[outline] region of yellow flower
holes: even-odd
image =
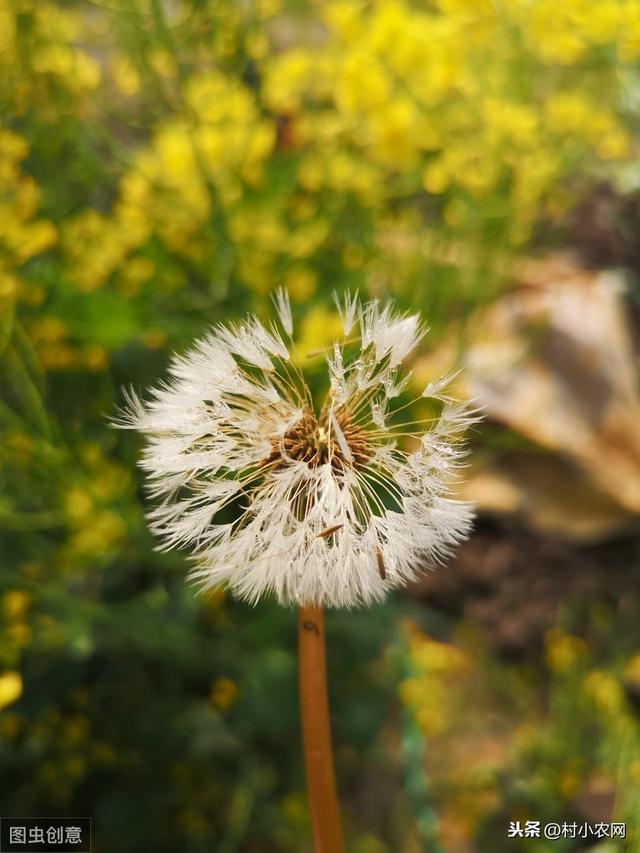
[[[575,13],[576,0],[568,0],[563,4],[559,4],[553,0],[538,0],[532,4],[525,20],[525,31],[531,51],[547,64],[572,65],[582,57],[588,47],[578,28]],[[597,4],[590,3],[591,8]],[[553,26],[548,25],[553,20]]]
[[[302,302],[312,297],[316,290],[317,286],[317,278],[315,274],[311,269],[304,267],[292,267],[286,274],[284,284],[294,301]]]
[[[263,87],[263,96],[267,104],[276,112],[285,114],[297,111],[309,89],[315,72],[313,55],[307,50],[302,48],[293,48],[267,65],[267,71]]]
[[[104,370],[108,363],[107,355],[104,347],[97,345],[88,345],[82,352],[82,360],[87,369],[94,372],[99,372]]]
[[[164,77],[171,78],[176,75],[176,64],[175,57],[163,47],[154,44],[147,53],[147,57],[150,65],[158,74]]]
[[[527,104],[521,104],[495,98],[486,98],[483,105],[484,116],[487,123],[487,131],[489,138],[500,144],[504,141],[509,141],[521,147],[528,147],[535,144],[538,127],[538,117],[533,107]]]
[[[313,222],[301,226],[294,232],[289,235],[286,244],[289,254],[294,258],[301,258],[310,256],[324,241],[327,237],[330,230],[330,223],[326,220],[318,219]]]
[[[23,618],[30,606],[32,601],[32,596],[28,593],[22,590],[14,589],[6,592],[0,601],[0,605],[3,612],[9,619],[18,619]]]
[[[444,13],[470,13],[475,16],[479,13],[486,13],[491,11],[493,7],[491,0],[436,0],[438,6]]]
[[[636,786],[640,786],[640,759],[636,759],[631,762],[628,770],[629,780]]]
[[[143,343],[150,349],[159,349],[165,345],[167,341],[167,334],[162,328],[154,327],[145,331],[142,337]]]
[[[65,44],[60,43],[44,45],[33,55],[33,69],[40,74],[54,74],[64,78],[68,85],[74,88],[91,90],[96,88],[100,81],[100,69],[98,63],[92,57],[80,50],[74,49]]]
[[[67,514],[72,521],[77,524],[84,524],[94,510],[94,501],[92,497],[85,488],[74,486],[67,491],[65,502],[65,507]]]
[[[237,685],[231,680],[227,678],[218,678],[213,684],[210,692],[209,699],[212,705],[219,710],[224,711],[228,709],[234,702],[237,696],[238,690]]]
[[[616,39],[622,20],[622,9],[618,0],[592,0],[582,8],[578,10],[575,15],[576,24],[580,30],[589,41],[597,45],[610,43]]]
[[[323,18],[327,25],[337,34],[346,40],[352,40],[361,34],[362,28],[362,23],[364,11],[364,4],[358,0],[341,0],[338,2],[330,2],[322,7]]]
[[[372,153],[384,163],[396,168],[405,169],[411,168],[416,160],[418,149],[418,137],[415,131],[418,119],[415,107],[408,98],[394,98],[393,102],[388,104],[384,110],[378,112],[370,117],[370,128],[372,143]]]
[[[636,653],[632,658],[630,658],[625,667],[624,674],[625,680],[640,687],[640,653]]]
[[[617,127],[612,129],[603,136],[597,148],[599,155],[606,160],[618,160],[623,158],[631,151],[631,141],[628,134],[621,128]]]
[[[575,90],[570,91],[560,91],[552,93],[545,101],[544,108],[546,126],[555,133],[561,135],[579,132],[587,125],[593,110],[593,106],[585,93]]]
[[[567,797],[571,797],[576,795],[584,785],[584,761],[577,759],[571,759],[567,764],[560,772],[558,778],[558,786],[563,795]]]
[[[282,0],[256,0],[256,5],[258,13],[262,18],[268,18],[276,15],[281,11],[282,5]]]
[[[4,272],[0,269],[0,300],[11,300],[17,295],[19,287],[19,280],[13,275]]]
[[[16,32],[16,20],[14,15],[10,6],[3,3],[0,6],[0,53],[10,57],[13,53],[15,48]]]
[[[121,518],[114,512],[108,509],[101,509],[84,516],[85,522],[75,518],[75,531],[67,541],[66,546],[68,555],[74,557],[99,554],[103,555],[119,544],[125,534],[125,525]],[[77,507],[80,511],[85,512],[87,507]]]
[[[431,161],[426,167],[423,172],[422,179],[422,185],[427,192],[434,194],[439,194],[443,192],[448,188],[450,181],[450,177],[445,165],[445,161],[442,158]]]
[[[10,641],[12,641],[19,647],[27,645],[30,641],[32,637],[32,630],[30,626],[22,622],[17,622],[7,627],[6,634]]]
[[[414,629],[411,640],[411,653],[412,661],[418,669],[430,674],[441,673],[463,672],[468,668],[469,662],[465,653],[452,644],[439,642],[426,635]]]
[[[111,61],[111,73],[115,83],[121,93],[127,97],[131,97],[137,95],[140,90],[140,77],[137,70],[128,56],[124,54],[116,54]]]
[[[295,361],[299,363],[308,364],[310,358],[321,358],[324,347],[327,346],[341,334],[342,322],[337,312],[329,309],[322,305],[315,305],[308,310],[301,322],[299,338],[296,343],[293,356]]]
[[[632,62],[640,57],[640,3],[636,0],[629,0],[622,6],[621,15],[621,22],[618,39],[618,54],[620,59],[624,62]]]
[[[0,675],[0,709],[4,708],[16,701],[22,695],[23,685],[21,674],[15,671],[7,671]]]
[[[613,714],[619,712],[622,708],[624,704],[624,692],[618,680],[608,673],[601,670],[594,670],[586,677],[583,687],[585,693],[597,706],[601,710]]]
[[[286,820],[290,823],[307,829],[309,821],[309,813],[306,796],[303,793],[295,792],[284,797],[282,803],[282,810]]]
[[[369,112],[372,108],[389,106],[391,98],[391,88],[388,76],[376,61],[369,51],[364,49],[359,52],[347,56],[336,82],[336,103],[338,108],[349,114],[359,114]]]
[[[545,635],[546,655],[547,662],[551,669],[560,673],[566,672],[575,666],[579,661],[583,659],[586,651],[586,645],[583,639],[562,633],[559,629],[552,629]]]

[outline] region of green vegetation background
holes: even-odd
[[[572,211],[605,181],[622,198],[637,188],[640,4],[635,0],[447,0],[304,3],[269,0],[120,0],[83,2],[0,0],[0,526],[0,812],[4,815],[91,815],[96,853],[154,851],[274,853],[311,850],[298,737],[294,614],[267,602],[252,610],[220,593],[198,599],[184,581],[186,555],[158,553],[144,523],[145,499],[137,472],[139,438],[107,428],[128,383],[140,390],[163,376],[169,353],[185,347],[210,324],[252,310],[264,315],[275,287],[288,287],[300,325],[300,359],[324,344],[336,322],[332,291],[395,295],[403,306],[423,311],[431,327],[429,346],[465,347],[468,320],[506,287],[521,256],[565,244]],[[605,840],[597,850],[637,849],[638,719],[633,689],[640,681],[636,610],[621,613],[607,600],[572,602],[567,594],[556,625],[530,654],[515,661],[499,653],[478,626],[403,595],[374,610],[328,615],[330,677],[338,772],[350,851],[547,850],[542,841],[506,841],[509,820],[596,819],[583,799],[603,794],[636,836],[623,848]],[[623,556],[629,592],[637,588],[638,552],[627,543]],[[479,432],[476,444],[496,441],[495,432]],[[567,839],[553,845],[559,851],[580,849]],[[512,534],[483,525],[506,542]]]

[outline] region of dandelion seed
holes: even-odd
[[[436,397],[458,377],[462,371],[458,370],[442,376],[428,383],[422,394],[423,397]]]
[[[376,550],[376,557],[379,575],[382,581],[386,580],[386,570],[383,555],[381,550],[378,547]]]
[[[290,359],[293,322],[287,293],[281,289],[274,300],[285,339],[277,327],[266,327],[253,316],[238,324],[218,325],[188,352],[171,360],[168,380],[152,391],[146,403],[131,393],[117,425],[145,433],[146,445],[140,464],[148,476],[149,490],[158,503],[148,514],[150,527],[166,548],[189,547],[195,564],[190,575],[202,590],[225,582],[236,595],[253,603],[271,593],[283,604],[350,607],[370,604],[415,577],[421,567],[438,564],[471,530],[472,507],[451,497],[451,489],[465,454],[464,431],[479,418],[477,412],[443,393],[453,376],[435,379],[421,395],[434,398],[441,410],[438,417],[407,422],[409,403],[400,396],[408,378],[401,364],[426,332],[417,315],[404,316],[377,301],[361,304],[355,295],[339,303],[346,335],[326,349],[328,395],[318,410],[302,375]],[[417,448],[405,447],[409,437]]]
[[[344,526],[343,524],[336,524],[324,530],[317,534],[317,538],[326,538],[330,536],[336,532]]]
[[[353,463],[353,455],[339,422],[336,417],[333,408],[330,411],[330,415],[331,425],[335,433],[338,444],[347,462]]]
[[[284,288],[280,288],[275,292],[273,300],[281,323],[286,332],[290,337],[293,333],[293,325],[291,307],[288,293]]]
[[[358,298],[357,294],[349,295],[345,295],[342,302],[337,294],[334,294],[334,300],[342,321],[343,326],[343,330],[345,337],[349,336],[353,328],[358,308]]]

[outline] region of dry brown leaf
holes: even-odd
[[[557,255],[523,267],[519,284],[473,320],[466,358],[467,393],[484,407],[488,419],[504,425],[552,453],[519,456],[501,451],[495,459],[476,461],[464,492],[484,509],[521,512],[536,526],[581,539],[599,538],[624,526],[640,511],[640,396],[638,376],[638,355],[630,327],[625,298],[625,281],[622,273],[585,271],[569,255]]]

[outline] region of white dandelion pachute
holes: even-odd
[[[441,561],[469,533],[473,507],[451,497],[451,488],[465,453],[464,432],[479,414],[446,393],[454,374],[434,380],[421,395],[438,403],[434,416],[406,423],[408,404],[399,402],[407,378],[400,365],[425,333],[417,315],[399,315],[390,304],[362,303],[353,295],[338,303],[345,334],[327,349],[328,389],[324,404],[316,410],[308,386],[290,357],[293,322],[287,294],[281,290],[274,299],[283,332],[252,317],[239,324],[218,325],[186,354],[172,358],[169,380],[153,390],[147,403],[130,394],[117,426],[141,431],[147,438],[141,465],[148,475],[150,491],[159,502],[148,514],[150,526],[165,547],[190,547],[195,563],[191,576],[203,590],[225,582],[234,594],[253,603],[271,593],[283,604],[351,607],[370,604],[416,576],[420,569]],[[414,446],[403,449],[405,438]]]

